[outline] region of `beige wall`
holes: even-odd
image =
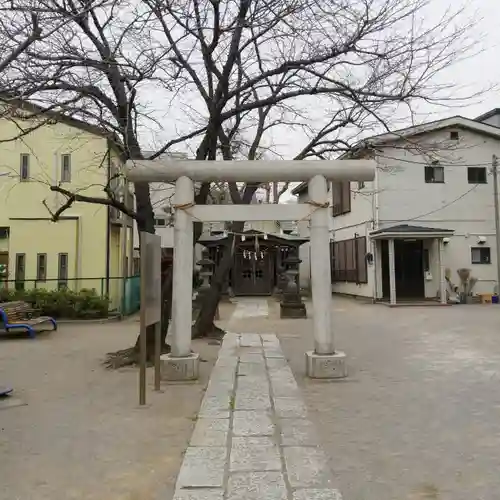
[[[0,226],[10,227],[10,237],[6,240],[0,240],[1,249],[9,251],[9,279],[14,279],[16,253],[26,253],[26,279],[36,279],[36,253],[47,253],[49,277],[57,277],[57,265],[58,253],[69,253],[69,276],[86,280],[79,282],[79,287],[94,288],[101,292],[101,278],[106,277],[107,220],[107,207],[93,204],[76,203],[63,213],[65,218],[55,223],[50,221],[50,211],[55,212],[66,200],[64,195],[50,191],[50,187],[61,182],[61,154],[71,154],[71,182],[60,185],[67,190],[91,196],[102,197],[108,174],[108,143],[107,138],[61,123],[42,126],[21,138],[0,143]],[[0,122],[0,136],[5,139],[14,138],[19,134],[19,128],[12,121],[2,118]],[[20,181],[20,154],[30,154],[29,181]],[[27,128],[35,124],[23,119],[17,125]],[[120,166],[118,155],[113,149],[113,159]],[[116,276],[121,275],[121,268]]]

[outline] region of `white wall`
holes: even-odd
[[[379,213],[381,228],[403,223],[454,230],[455,234],[444,250],[444,264],[451,269],[453,280],[456,276],[456,270],[462,267],[471,268],[473,276],[479,279],[475,292],[492,292],[496,279],[496,255],[493,193],[492,178],[488,168],[493,154],[500,155],[500,140],[464,130],[458,130],[460,139],[454,148],[437,153],[439,160],[444,167],[445,183],[425,184],[424,177],[425,155],[415,154],[400,148],[385,148],[378,160],[379,200]],[[477,239],[479,235],[486,236],[488,241],[484,246],[490,246],[491,264],[471,264],[470,248],[477,245]],[[483,165],[488,169],[487,184],[468,184],[467,165]],[[452,147],[453,143],[449,142],[449,129],[426,135],[426,143],[440,144]],[[439,285],[437,272],[433,283],[426,283],[426,293],[433,297]]]
[[[402,144],[384,147],[377,159],[377,168],[375,180],[367,183],[359,191],[357,183],[351,182],[351,213],[333,217],[334,239],[338,241],[353,238],[355,233],[365,236],[373,229],[405,224],[455,230],[455,234],[444,248],[444,266],[450,268],[453,283],[458,283],[456,269],[464,267],[469,268],[478,280],[475,293],[492,292],[496,281],[496,253],[492,178],[488,167],[494,154],[500,156],[500,141],[496,138],[457,128],[459,141],[449,141],[449,129],[412,138],[421,145],[419,153],[405,149]],[[375,265],[368,265],[368,284],[359,285],[352,283],[335,283],[332,288],[336,292],[371,297],[378,291],[377,296],[381,296],[381,273],[380,256],[372,242],[368,241],[368,251],[373,252]],[[427,297],[435,297],[439,289],[439,273],[437,249],[431,241],[424,241],[424,247],[430,248],[430,264],[432,280],[425,282],[425,293]],[[444,168],[445,182],[441,184],[425,183],[424,168],[432,158],[439,160]],[[485,236],[488,240],[483,246],[490,246],[491,264],[471,264],[471,247],[478,246],[478,236]],[[483,165],[488,169],[487,184],[468,184],[467,165]],[[309,283],[309,274],[308,244],[301,247],[302,268],[301,275],[303,286]],[[307,224],[300,223],[299,234],[308,235]],[[307,200],[307,193],[301,193],[299,201]],[[432,151],[432,157],[422,153]]]

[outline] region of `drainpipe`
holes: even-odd
[[[379,179],[378,174],[379,176],[378,158],[375,158],[376,162],[376,165],[374,179],[374,198],[373,196],[374,201],[373,208],[374,230],[379,229]]]
[[[376,166],[373,184],[374,188],[374,193],[372,199],[372,215],[373,219],[372,230],[376,230],[379,229],[379,177],[378,158],[375,156]],[[378,269],[377,262],[379,261],[377,253],[377,242],[371,239],[370,243],[371,253],[373,257],[372,265],[373,267],[373,289],[372,294],[374,304],[377,300],[377,295],[379,276],[381,276],[381,269]]]
[[[107,212],[106,243],[106,265],[105,288],[105,292],[106,296],[109,296],[110,282],[110,251],[111,219],[111,207],[107,205]],[[110,141],[108,138],[107,143],[107,184],[109,185],[110,180],[111,168],[111,148]]]

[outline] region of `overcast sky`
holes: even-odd
[[[472,100],[469,104],[458,110],[444,108],[438,112],[443,116],[458,114],[472,118],[482,114],[490,109],[500,106],[500,2],[496,0],[471,0],[467,6],[467,11],[472,13],[476,11],[478,20],[474,38],[478,40],[477,46],[482,52],[462,62],[456,64],[446,75],[447,80],[451,76],[458,85],[467,85],[472,91],[494,85],[498,87],[487,92],[480,98]],[[446,0],[432,0],[432,4],[438,7],[451,5],[456,7],[457,3]]]

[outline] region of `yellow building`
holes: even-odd
[[[50,187],[58,185],[71,192],[101,198],[105,197],[104,187],[109,186],[123,197],[128,186],[116,175],[122,167],[119,148],[116,141],[97,127],[52,113],[42,112],[40,108],[29,104],[18,105],[0,103],[0,286],[55,289],[65,286],[76,291],[86,288],[94,288],[100,294],[110,296],[112,308],[119,308],[122,291],[122,278],[127,269],[133,238],[131,221],[123,219],[115,209],[102,205],[76,202],[62,214],[57,222],[52,222],[52,215],[68,200],[63,194],[51,191]]]

